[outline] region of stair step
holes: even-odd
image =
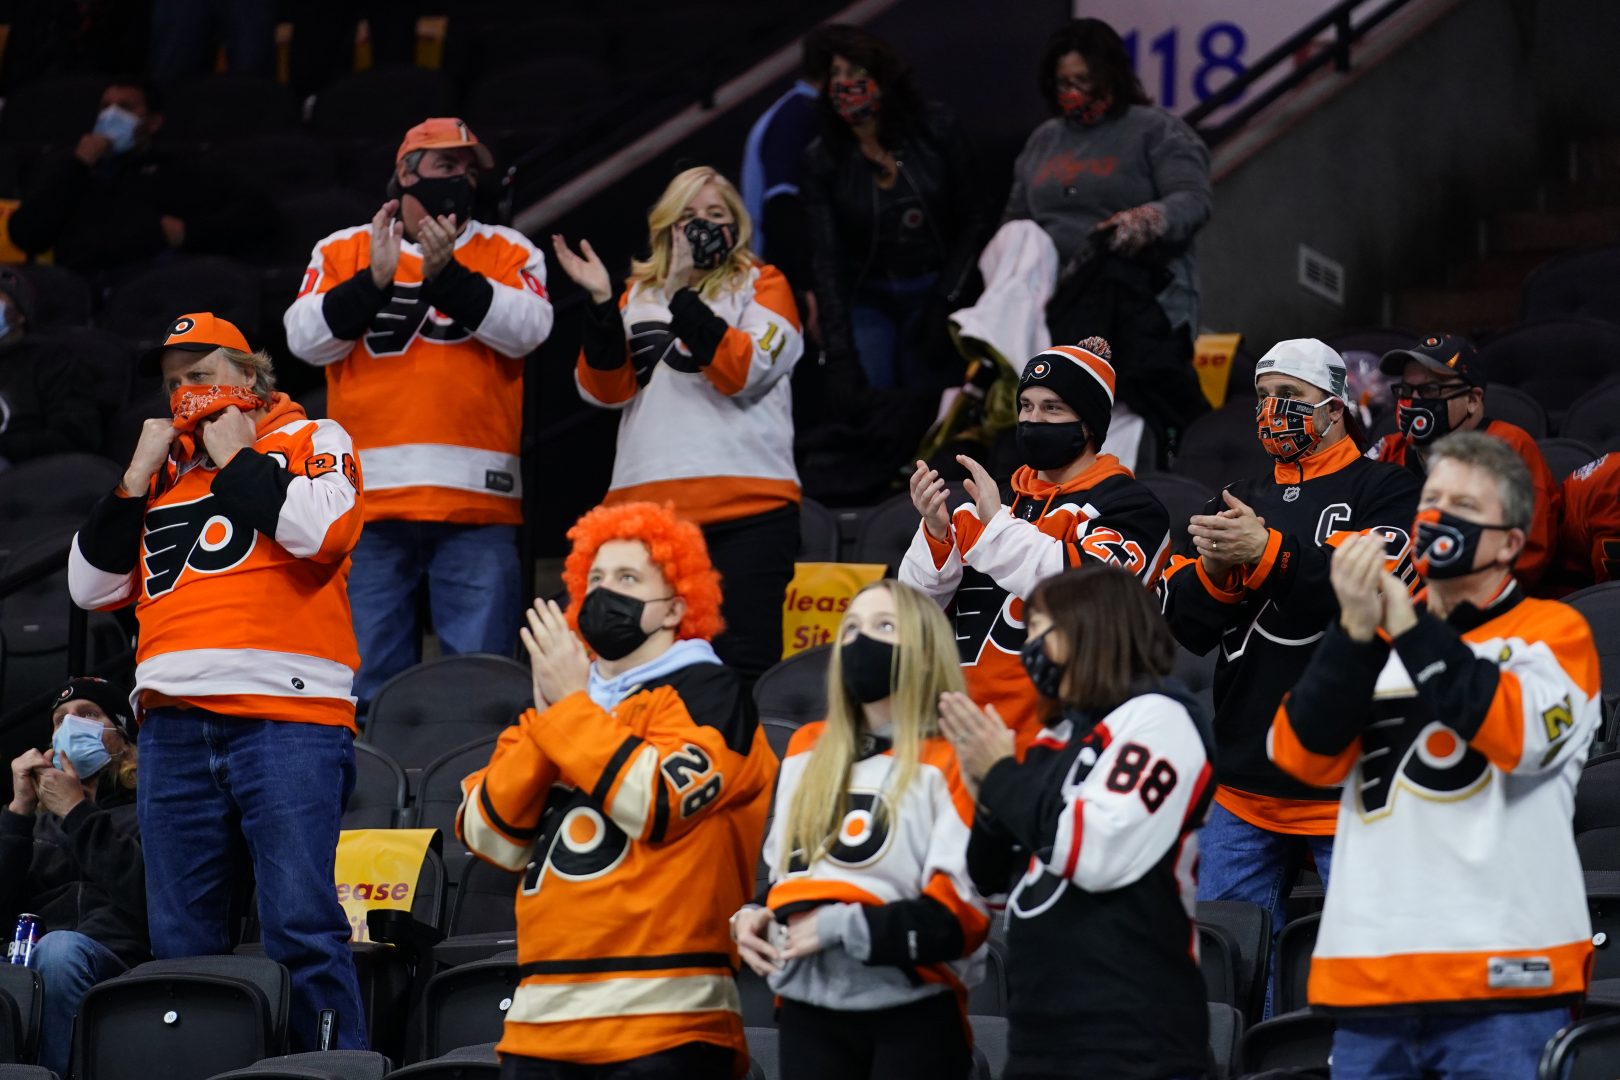
[[[1483,259],[1453,266],[1447,279],[1454,287],[1470,288],[1518,287],[1535,268],[1563,253],[1556,251],[1529,251],[1487,256]]]
[[[1520,289],[1516,285],[1476,288],[1423,289],[1404,290],[1397,295],[1394,309],[1395,325],[1408,326],[1420,331],[1446,331],[1473,336],[1483,331],[1500,329],[1518,321],[1520,309]]]
[[[1620,206],[1600,209],[1561,211],[1523,211],[1501,214],[1492,220],[1489,231],[1489,250],[1493,253],[1503,253],[1566,249],[1571,250],[1607,245],[1620,241]]]

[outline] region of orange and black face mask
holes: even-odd
[[[1435,508],[1420,510],[1415,519],[1413,534],[1414,565],[1424,580],[1442,580],[1465,576],[1474,572],[1483,533],[1489,530],[1505,530],[1514,527],[1504,524],[1490,524],[1473,522]]]
[[[1308,454],[1317,446],[1324,434],[1316,425],[1316,411],[1323,402],[1311,403],[1296,399],[1268,397],[1258,402],[1256,410],[1257,436],[1268,454],[1285,463],[1291,463]]]

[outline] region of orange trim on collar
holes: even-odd
[[[1360,458],[1361,454],[1353,439],[1347,436],[1331,447],[1317,452],[1292,463],[1276,462],[1274,466],[1274,481],[1280,484],[1295,484],[1304,482],[1339,471]]]
[[[1115,475],[1134,476],[1132,472],[1112,454],[1099,454],[1092,465],[1081,473],[1062,484],[1052,484],[1040,479],[1034,469],[1027,465],[1021,466],[1012,474],[1011,485],[1017,495],[1035,498],[1046,498],[1079,490],[1086,490]]]

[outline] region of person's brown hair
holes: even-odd
[[[1177,646],[1152,594],[1134,575],[1111,564],[1093,564],[1064,572],[1039,583],[1029,601],[1030,608],[1044,613],[1069,647],[1060,691],[1062,707],[1085,709],[1111,707],[1125,702],[1138,679],[1168,677],[1174,666]]]

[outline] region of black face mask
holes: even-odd
[[[471,177],[464,174],[450,177],[419,177],[414,185],[400,188],[401,195],[409,195],[417,199],[428,214],[436,218],[445,215],[454,215],[457,227],[465,223],[470,219],[475,197],[475,190]]]
[[[854,638],[840,647],[841,675],[844,688],[861,704],[869,704],[889,698],[892,693],[892,672],[895,646],[863,634],[859,634]]]
[[[602,660],[616,661],[636,651],[652,634],[640,627],[646,601],[600,586],[588,592],[580,608],[578,619],[579,630],[586,643]]]
[[[1413,551],[1416,568],[1425,580],[1442,580],[1464,576],[1475,572],[1480,543],[1486,530],[1510,529],[1511,526],[1476,523],[1442,511],[1431,509],[1420,511],[1415,521]]]
[[[1450,432],[1449,397],[1414,397],[1396,400],[1396,419],[1399,430],[1418,444],[1428,444]]]
[[[1061,693],[1062,669],[1048,657],[1044,649],[1044,641],[1049,631],[1026,641],[1020,651],[1020,658],[1026,673],[1039,694],[1044,698],[1057,699]]]
[[[1058,469],[1071,463],[1085,453],[1088,437],[1083,422],[1077,420],[1063,423],[1042,423],[1023,421],[1017,422],[1016,443],[1021,457],[1030,467],[1039,471]]]
[[[735,225],[723,224],[700,218],[692,218],[684,225],[684,232],[691,246],[693,266],[701,270],[711,270],[719,266],[734,247],[736,242]]]

